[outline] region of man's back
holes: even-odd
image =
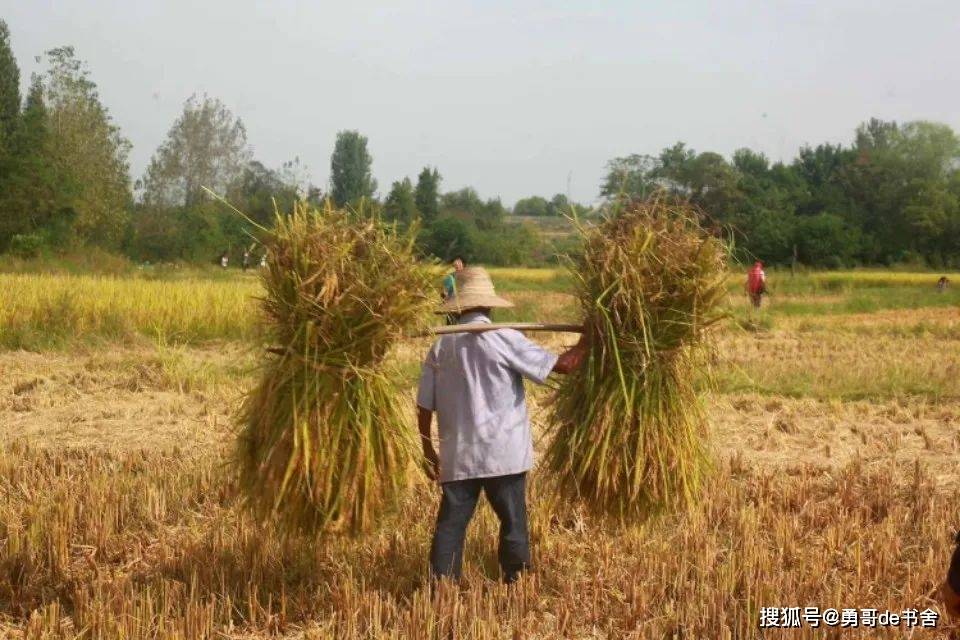
[[[441,482],[524,472],[532,466],[532,443],[529,420],[524,396],[523,377],[542,384],[552,369],[557,357],[544,350],[517,331],[506,329],[473,334],[464,333],[442,336],[431,348],[424,363],[418,394],[418,405],[436,412],[439,427]],[[482,314],[465,314],[461,323],[491,322]]]

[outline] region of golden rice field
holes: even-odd
[[[706,398],[715,467],[703,497],[692,510],[630,528],[613,528],[553,494],[543,475],[533,474],[530,501],[536,573],[510,591],[497,582],[496,518],[482,507],[468,537],[464,585],[432,593],[425,587],[427,553],[438,500],[437,490],[413,473],[400,511],[361,539],[282,536],[241,512],[224,462],[238,398],[250,384],[263,346],[257,337],[254,277],[162,279],[0,274],[0,551],[0,638],[530,638],[860,638],[947,637],[950,629],[942,619],[937,629],[806,627],[789,631],[759,629],[761,606],[938,610],[933,593],[942,576],[960,520],[957,461],[960,450],[960,289],[935,293],[936,274],[870,272],[771,274],[769,306],[756,316],[749,315],[737,282],[731,283],[731,317],[722,330],[719,356],[712,366],[715,389]],[[503,269],[492,272],[505,294],[519,303],[513,318],[568,319],[573,309],[563,274],[550,270]],[[406,344],[394,357],[412,377],[427,341]],[[544,391],[533,392],[534,422],[542,425]],[[540,336],[557,350],[567,342],[564,336]]]

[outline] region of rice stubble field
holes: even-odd
[[[19,638],[558,638],[760,637],[759,608],[768,606],[937,610],[932,594],[942,576],[960,518],[955,460],[960,446],[960,322],[955,291],[936,295],[930,274],[851,273],[772,275],[769,305],[758,318],[747,318],[746,302],[734,294],[733,316],[722,329],[720,354],[713,366],[717,389],[705,401],[716,468],[698,504],[687,511],[626,529],[598,521],[577,506],[557,499],[536,472],[529,492],[536,573],[511,590],[497,583],[496,518],[483,506],[468,538],[464,585],[431,593],[426,587],[426,559],[438,497],[436,488],[412,471],[400,511],[362,538],[281,535],[243,513],[224,465],[233,436],[233,413],[263,351],[256,329],[255,278],[158,280],[88,276],[0,275],[9,302],[0,316],[0,583],[0,636]],[[493,270],[495,282],[519,306],[503,319],[565,320],[575,311],[566,278],[555,270]],[[766,637],[905,637],[909,629],[804,629],[762,634]],[[394,362],[409,374],[411,405],[415,370],[428,341],[419,339],[397,349]],[[535,425],[545,423],[547,390],[531,389]],[[569,343],[569,336],[547,335],[542,338],[556,350]]]

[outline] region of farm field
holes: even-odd
[[[426,560],[438,498],[436,489],[413,472],[402,508],[373,533],[358,539],[285,537],[255,523],[238,507],[227,464],[233,410],[265,352],[256,328],[258,283],[252,275],[205,273],[111,276],[0,273],[4,301],[0,314],[0,637],[27,638],[759,638],[759,609],[768,606],[937,610],[934,598],[960,519],[957,461],[960,449],[960,290],[934,291],[937,274],[852,271],[771,275],[769,306],[757,317],[748,316],[739,278],[731,286],[731,317],[720,330],[718,358],[698,382],[714,389],[706,398],[714,451],[714,477],[697,508],[626,530],[596,521],[553,495],[545,479],[534,474],[530,497],[532,534],[537,572],[511,591],[497,583],[496,520],[483,506],[468,536],[465,585],[431,594],[425,587]],[[569,321],[576,316],[567,276],[552,269],[491,269],[499,290],[518,304],[503,319]],[[781,632],[782,637],[910,637],[908,628],[811,630]],[[412,384],[428,340],[416,340],[399,350],[393,363],[410,382],[412,426]],[[547,390],[533,390],[534,422],[541,423]],[[570,336],[548,335],[542,339],[559,350]],[[917,637],[947,636],[943,620],[937,632],[915,629]]]

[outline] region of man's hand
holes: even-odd
[[[581,366],[589,351],[590,341],[586,333],[583,333],[577,344],[561,354],[553,368],[553,372],[561,374],[568,374]]]
[[[429,479],[436,482],[439,478],[439,459],[432,443],[424,443],[424,455],[425,461],[424,470]]]
[[[433,412],[423,407],[418,407],[418,425],[425,462],[424,467],[425,472],[431,480],[438,481],[439,477],[439,459],[433,445],[431,433],[432,421]]]

